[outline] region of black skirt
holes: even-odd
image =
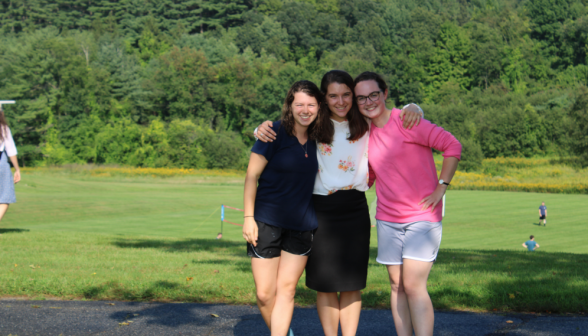
[[[370,234],[371,227],[368,204],[364,193],[356,190],[338,191],[330,196],[313,195],[313,200],[318,222],[318,226],[314,238],[312,251],[306,266],[306,285],[311,289],[322,292],[339,292],[360,290],[366,287],[369,256]]]

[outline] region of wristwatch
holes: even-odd
[[[442,179],[440,179],[439,182],[440,186],[442,184],[449,186],[451,184],[446,182]]]

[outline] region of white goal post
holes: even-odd
[[[442,209],[442,217],[446,216],[445,215],[445,207],[446,199],[446,195],[444,195],[442,200],[443,204]]]
[[[0,110],[2,109],[2,105],[5,104],[15,104],[15,101],[13,100],[0,100]]]

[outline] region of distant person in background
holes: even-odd
[[[522,246],[528,249],[528,251],[533,252],[535,249],[540,247],[538,243],[534,241],[534,237],[535,236],[531,235],[529,240],[522,244]]]
[[[542,202],[541,206],[539,208],[539,213],[540,217],[539,218],[540,220],[539,225],[541,224],[541,220],[543,220],[544,227],[545,225],[546,227],[546,223],[547,209],[545,205],[545,202]]]
[[[0,109],[0,221],[1,221],[8,208],[9,204],[16,203],[14,184],[20,182],[20,170],[17,159],[17,150],[12,135],[5,118],[3,110]],[[15,169],[15,172],[13,177],[8,161],[8,157]]]

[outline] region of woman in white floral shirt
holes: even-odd
[[[365,288],[369,261],[370,227],[369,209],[365,195],[368,185],[368,149],[369,125],[359,112],[353,95],[354,83],[352,77],[345,71],[333,70],[323,76],[320,89],[325,93],[325,104],[321,104],[321,108],[328,108],[330,113],[321,113],[323,117],[331,120],[321,120],[323,125],[327,125],[323,134],[317,141],[317,154],[319,169],[316,179],[313,194],[314,205],[318,221],[318,228],[314,236],[313,249],[306,266],[306,286],[317,291],[317,310],[326,336],[337,335],[340,323],[343,336],[356,335],[361,308],[361,290]],[[257,129],[256,136],[262,141],[272,141],[276,137],[270,127],[271,122],[267,121]],[[417,105],[406,110],[405,126],[411,125],[420,120],[421,112]]]

